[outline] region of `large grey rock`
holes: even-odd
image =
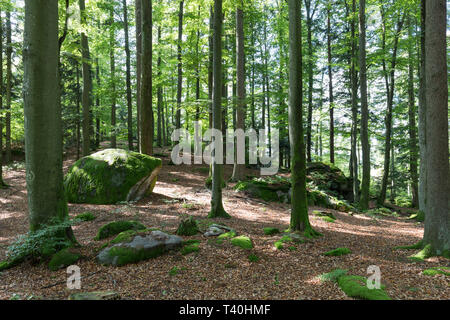
[[[213,225],[210,225],[204,234],[204,236],[210,237],[213,236],[218,236],[224,233],[231,231],[233,231],[234,230],[228,227],[216,224],[211,224]]]
[[[99,253],[96,260],[101,264],[106,265],[120,266],[131,263],[135,263],[140,261],[145,260],[159,256],[170,250],[172,250],[182,246],[183,239],[179,236],[167,234],[158,230],[143,236],[139,235],[135,236],[131,241],[123,243],[119,243],[106,248]]]

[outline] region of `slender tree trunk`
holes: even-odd
[[[312,151],[312,124],[313,102],[313,87],[314,83],[313,66],[313,56],[312,33],[312,25],[313,13],[311,13],[311,0],[305,0],[305,5],[307,17],[306,18],[307,32],[308,54],[308,62],[307,66],[308,74],[308,103],[307,126],[307,130],[306,134],[307,140],[306,146],[307,144],[307,163],[312,161],[311,149]]]
[[[142,23],[141,4],[141,0],[135,0],[135,8],[136,42],[136,93],[137,115],[137,145],[140,153],[141,152],[140,147],[141,149],[140,136],[141,132],[140,128],[141,120],[140,121],[141,113],[141,76],[142,54],[142,39],[141,35]]]
[[[450,177],[449,165],[448,106],[448,88],[446,26],[446,0],[436,0],[434,1],[426,1],[425,71],[426,79],[426,103],[427,109],[426,113],[427,169],[427,186],[425,223],[423,244],[430,246],[433,254],[440,255],[450,258],[450,222],[449,205],[450,185],[448,177]]]
[[[83,83],[83,94],[82,98],[83,114],[83,139],[82,152],[83,156],[89,155],[90,151],[90,138],[91,134],[90,119],[90,113],[92,102],[92,87],[91,64],[91,60],[89,48],[89,44],[88,39],[84,31],[81,31],[81,43],[83,63],[82,65]],[[79,0],[79,2],[81,25],[83,26],[87,24],[86,19],[85,4],[85,0]]]
[[[399,37],[403,26],[404,16],[403,16],[398,20],[396,32],[394,36],[393,51],[390,66],[390,71],[388,74],[386,63],[386,58],[383,56],[383,70],[385,77],[387,100],[387,110],[385,118],[386,133],[385,134],[384,167],[380,194],[378,198],[378,204],[383,205],[386,197],[386,193],[389,175],[392,128],[392,118],[395,83],[395,71],[397,59],[397,54]],[[386,52],[386,24],[383,6],[380,5],[383,27],[383,35],[382,48],[385,56]]]
[[[303,132],[303,116],[302,93],[302,46],[301,41],[302,37],[301,26],[301,0],[288,0],[289,12],[290,75],[289,76],[289,130],[291,154],[291,177],[292,185],[290,230],[303,232],[305,236],[312,237],[318,235],[312,228],[309,221],[306,186],[306,160],[304,139]]]
[[[100,113],[100,93],[97,93],[96,98],[96,108],[97,106],[96,114],[97,112],[96,119],[95,144],[97,149],[99,148],[100,144],[100,119],[98,114]],[[96,62],[96,72],[97,88],[100,88],[101,84],[100,73],[99,60],[97,57]]]
[[[328,64],[329,86],[329,118],[330,124],[329,124],[330,156],[330,161],[333,165],[335,162],[334,139],[334,97],[333,92],[332,61],[331,38],[331,2],[328,2],[327,7],[327,42]]]
[[[351,31],[351,72],[350,70],[351,78],[352,106],[352,122],[351,145],[352,160],[353,186],[353,199],[355,203],[359,201],[359,191],[358,168],[357,146],[358,118],[358,86],[357,63],[357,50],[356,27],[357,16],[356,15],[356,0],[352,0],[352,8]]]
[[[133,125],[132,106],[132,102],[131,79],[131,58],[129,44],[129,38],[128,15],[128,10],[126,0],[122,0],[123,9],[124,25],[125,41],[126,63],[126,84],[127,102],[127,106],[128,122],[127,120],[128,128],[128,144],[129,150],[133,150]]]
[[[419,188],[418,192],[419,198],[419,209],[422,213],[422,214],[426,212],[427,179],[427,166],[426,164],[427,160],[426,123],[426,85],[425,64],[426,50],[425,46],[426,30],[426,4],[425,0],[421,0],[420,37],[420,48],[419,75],[420,79],[419,96],[419,103],[418,122],[419,132],[418,136],[419,140],[420,164],[419,175]]]
[[[361,189],[360,206],[362,210],[367,210],[369,206],[370,174],[371,170],[370,159],[370,147],[368,131],[368,119],[369,117],[367,91],[366,56],[366,37],[365,0],[360,0],[359,15],[360,22],[359,25],[359,57],[361,104],[361,118],[360,135],[362,151],[362,178]]]
[[[5,132],[6,136],[5,141],[5,157],[6,163],[10,163],[12,159],[11,150],[11,107],[12,85],[12,50],[11,27],[11,13],[9,8],[6,12],[6,73],[6,103],[5,110],[6,108],[5,117]]]
[[[116,148],[117,146],[116,135],[117,137],[116,130],[116,103],[117,95],[116,90],[115,67],[115,42],[116,44],[115,38],[114,15],[114,7],[111,3],[110,14],[110,48],[109,46],[110,54],[110,62],[111,84],[111,92],[110,90],[111,96],[111,148]]]
[[[78,64],[78,61],[76,61],[76,79],[77,83],[76,94],[76,146],[77,152],[76,159],[78,160],[80,157],[81,137],[81,130],[80,111],[81,95],[80,76],[80,72]]]
[[[409,155],[410,169],[409,167],[412,196],[412,205],[414,208],[418,208],[419,199],[418,198],[418,163],[417,159],[418,153],[418,148],[416,121],[415,95],[414,92],[414,65],[413,46],[411,40],[413,39],[412,28],[411,15],[409,14],[407,19],[408,23],[408,58],[409,62],[408,67],[408,107],[409,129]]]
[[[182,46],[183,24],[183,14],[184,0],[181,0],[179,4],[179,8],[178,41],[177,45],[178,51],[178,71],[177,94],[177,99],[176,122],[176,129],[181,129],[181,114],[182,92],[183,75],[182,62]]]
[[[53,218],[61,221],[68,218],[68,209],[63,187],[62,150],[62,127],[60,97],[59,87],[58,70],[59,60],[58,37],[58,1],[40,0],[25,0],[24,60],[24,87],[28,89],[24,91],[24,110],[27,123],[25,127],[26,174],[30,231],[36,231],[45,224],[54,223]],[[66,232],[70,239],[74,240],[71,229]]]
[[[2,169],[3,161],[3,119],[2,115],[3,103],[3,96],[4,92],[3,87],[3,64],[2,62],[0,69],[0,188],[2,188],[6,187],[6,185],[3,180],[3,173]],[[1,9],[0,11],[0,61],[3,61],[3,24],[1,14]]]
[[[142,0],[141,4],[142,16],[142,61],[141,106],[141,152],[148,155],[152,155],[153,151],[154,129],[154,120],[152,104],[152,1]]]
[[[222,96],[222,27],[223,23],[222,6],[222,0],[214,0],[213,37],[213,117],[212,129],[220,130],[222,123],[221,96]],[[217,163],[215,151],[212,154],[212,185],[211,206],[211,210],[209,214],[209,218],[222,217],[228,218],[230,217],[223,207],[222,196],[223,168],[223,164]]]
[[[245,97],[246,94],[245,89],[245,66],[244,23],[243,0],[241,0],[236,11],[236,44],[237,50],[236,59],[237,97],[236,129],[241,129],[245,131],[245,118],[246,114]],[[232,180],[237,181],[242,180],[244,177],[245,164],[237,164],[238,157],[237,152],[235,152],[235,160]],[[244,158],[245,160],[245,153]]]
[[[159,82],[157,90],[157,113],[158,117],[157,122],[157,144],[160,148],[162,145],[162,133],[161,135],[162,127],[162,121],[161,117],[163,110],[162,111],[163,105],[163,94],[161,81],[162,73],[161,67],[162,63],[161,51],[158,51],[158,59],[157,63],[158,71],[158,80]],[[159,25],[158,30],[158,43],[162,42],[161,41],[161,28]]]

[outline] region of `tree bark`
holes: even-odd
[[[371,170],[370,157],[370,146],[368,128],[368,120],[369,116],[368,105],[367,90],[366,43],[366,24],[365,0],[360,0],[359,15],[360,22],[359,25],[359,57],[360,81],[361,103],[361,116],[360,135],[362,151],[362,180],[361,187],[360,206],[362,210],[367,210],[369,206],[370,174]]]
[[[222,97],[222,27],[223,23],[222,8],[222,0],[214,0],[213,34],[213,94],[212,98],[213,104],[212,113],[213,111],[212,119],[213,117],[212,129],[221,130],[222,122],[221,97]],[[212,154],[212,185],[211,206],[211,210],[209,214],[209,218],[223,217],[228,218],[230,217],[223,207],[222,194],[223,172],[223,164],[217,163],[215,151]]]
[[[434,254],[443,255],[450,259],[450,225],[449,198],[450,190],[449,177],[448,114],[448,96],[446,26],[446,1],[442,0],[426,1],[425,71],[426,75],[426,103],[427,109],[426,113],[427,169],[427,186],[424,237],[424,245],[430,245]]]
[[[12,160],[11,149],[11,108],[12,86],[12,50],[11,27],[11,13],[9,8],[6,12],[6,87],[5,124],[5,162],[9,164]]]
[[[178,41],[177,45],[178,51],[178,71],[177,94],[177,99],[176,122],[176,129],[181,129],[181,114],[182,92],[183,73],[182,64],[182,45],[183,23],[183,12],[184,0],[181,0],[179,6]]]
[[[110,10],[110,48],[109,46],[110,54],[110,63],[111,85],[111,148],[117,148],[116,120],[116,100],[117,96],[116,92],[115,65],[115,46],[116,42],[115,38],[114,15],[114,7],[112,2]]]
[[[3,92],[4,94],[3,85],[3,63],[0,69],[0,188],[2,188],[6,187],[6,186],[3,180],[3,173],[2,169],[3,161],[3,119],[2,115],[3,103]],[[1,9],[0,11],[0,61],[3,61],[3,26],[1,14]]]
[[[90,151],[90,138],[91,134],[90,119],[90,112],[92,104],[92,85],[91,64],[91,60],[89,48],[89,44],[88,39],[84,31],[81,31],[81,44],[83,63],[82,62],[83,85],[82,106],[83,120],[82,124],[83,132],[82,155],[85,156],[89,155]],[[80,16],[82,26],[86,26],[85,0],[79,0]]]
[[[58,67],[59,63],[58,32],[58,0],[25,0],[24,60],[24,87],[28,89],[24,91],[25,133],[26,172],[29,218],[31,231],[37,230],[45,224],[54,223],[53,219],[60,221],[67,219],[68,215],[67,202],[64,194],[62,160],[62,127],[60,98],[59,85]]]
[[[236,58],[237,98],[236,125],[236,129],[241,129],[245,132],[245,118],[246,114],[245,95],[246,95],[245,88],[245,61],[244,28],[244,16],[243,7],[244,5],[243,0],[241,0],[236,11],[236,43],[237,51]],[[244,177],[245,164],[237,164],[237,152],[235,152],[235,160],[232,178],[232,180],[237,181],[242,180]]]
[[[153,151],[154,129],[154,120],[152,104],[152,1],[145,0],[141,0],[142,20],[142,61],[141,106],[141,152],[148,155],[152,155]]]
[[[331,35],[331,2],[329,1],[327,5],[327,42],[328,64],[329,86],[329,129],[329,135],[330,161],[333,165],[335,162],[334,139],[334,97],[333,93],[332,60]]]
[[[141,112],[141,82],[142,48],[142,42],[141,31],[142,27],[141,0],[135,0],[135,8],[136,42],[136,93],[137,115],[137,145],[140,152],[141,147],[140,138],[141,131],[140,128],[141,120],[140,122]]]
[[[122,0],[123,9],[124,25],[125,41],[126,63],[126,82],[127,104],[127,113],[128,117],[127,120],[128,130],[128,144],[129,150],[133,150],[133,125],[132,106],[132,102],[131,79],[131,60],[129,44],[129,38],[128,15],[128,10],[126,0]]]
[[[306,186],[306,160],[303,127],[302,83],[302,46],[301,41],[302,37],[301,22],[301,0],[288,0],[289,12],[289,43],[290,63],[289,86],[289,130],[291,154],[291,179],[292,183],[291,212],[290,229],[293,231],[299,231],[310,237],[318,235],[312,228],[309,221]]]

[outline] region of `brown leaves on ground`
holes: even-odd
[[[93,241],[99,227],[114,220],[127,219],[139,220],[149,227],[159,228],[168,232],[174,232],[185,214],[193,215],[196,219],[205,220],[209,210],[210,192],[203,186],[207,176],[205,165],[179,166],[168,166],[169,157],[165,157],[163,167],[153,194],[133,205],[69,205],[70,216],[88,211],[94,213],[96,220],[79,224],[74,227],[75,236],[82,245],[81,251],[83,258],[77,264],[81,269],[82,291],[111,290],[118,292],[124,299],[349,299],[334,283],[317,281],[316,276],[339,268],[348,270],[350,274],[366,276],[367,266],[376,265],[381,269],[382,283],[386,285],[386,291],[393,299],[450,299],[450,279],[444,275],[426,276],[421,273],[426,268],[448,265],[448,260],[441,258],[432,258],[423,263],[412,263],[406,258],[412,251],[392,250],[396,246],[416,243],[422,238],[423,225],[407,220],[403,217],[383,217],[376,219],[363,215],[353,215],[331,210],[337,219],[335,223],[329,223],[310,215],[311,225],[324,236],[313,241],[293,246],[285,245],[283,250],[275,250],[274,243],[281,235],[264,236],[263,227],[276,227],[283,231],[289,224],[289,205],[278,203],[265,204],[258,200],[245,197],[232,190],[231,186],[224,190],[224,207],[233,218],[229,220],[216,219],[216,223],[222,223],[251,238],[255,247],[250,251],[245,251],[225,241],[221,244],[199,235],[185,238],[201,240],[199,252],[184,256],[177,252],[171,252],[158,258],[118,268],[101,266],[95,262],[95,256],[106,241]],[[9,299],[13,297],[45,299],[65,299],[75,291],[66,289],[67,276],[65,268],[53,273],[44,265],[32,265],[26,263],[0,273],[0,299]],[[27,232],[28,225],[25,174],[25,170],[9,170],[4,173],[6,182],[12,187],[0,191],[0,260],[5,259],[7,246],[14,241],[16,236]],[[337,247],[348,247],[352,254],[336,257],[326,257],[321,254]],[[260,258],[258,262],[250,262],[248,257],[252,253]],[[226,166],[225,171],[226,177],[231,176],[232,166]],[[73,157],[65,162],[65,171],[73,162]],[[168,273],[175,267],[177,272]],[[247,174],[258,174],[250,170]]]

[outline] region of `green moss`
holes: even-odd
[[[330,223],[334,223],[335,221],[336,220],[332,218],[327,216],[322,216],[324,217],[320,217],[320,219]]]
[[[224,233],[218,236],[217,239],[225,239],[232,238],[237,236],[236,232],[233,230],[230,231],[225,233]]]
[[[178,228],[176,233],[179,235],[186,236],[191,236],[195,235],[199,232],[199,228],[198,227],[197,222],[193,217],[189,217],[188,219],[182,220]]]
[[[422,249],[423,247],[423,242],[422,240],[417,243],[412,245],[400,246],[395,247],[394,250],[407,250],[418,249]]]
[[[267,235],[271,235],[278,234],[280,232],[279,229],[271,227],[265,227],[264,229],[263,227],[264,234]]]
[[[179,273],[179,269],[177,267],[173,267],[169,272],[169,273],[170,276],[174,276],[178,274]]]
[[[424,246],[422,250],[415,254],[407,258],[413,261],[417,261],[419,262],[424,261],[424,260],[436,255],[434,250],[431,245],[432,244],[427,244],[429,245]]]
[[[239,236],[231,239],[231,243],[235,246],[237,246],[243,249],[251,249],[254,247],[250,238],[246,236]]]
[[[194,243],[184,246],[183,247],[181,250],[181,254],[184,255],[186,255],[194,252],[198,252],[200,250],[199,245],[199,243]]]
[[[349,254],[351,253],[351,250],[347,248],[343,247],[341,247],[324,253],[325,256],[339,256]]]
[[[70,203],[111,204],[126,200],[131,189],[144,178],[150,176],[154,170],[159,170],[162,164],[162,160],[142,154],[119,149],[106,149],[83,158],[77,161],[70,169],[64,179],[64,187],[67,198]],[[156,176],[154,176],[149,188],[148,193],[152,191],[150,187],[156,183]]]
[[[260,258],[256,255],[255,254],[251,254],[248,256],[248,260],[251,262],[259,262]]]
[[[187,240],[183,241],[183,245],[199,244],[200,242],[200,240],[194,239],[189,239],[191,240]]]
[[[418,211],[418,212],[411,214],[408,218],[408,219],[412,219],[417,221],[420,222],[424,222],[425,218],[425,215],[423,211]]]
[[[15,266],[15,264],[13,262],[9,261],[5,260],[7,261],[0,261],[0,272],[4,270],[10,269],[11,268]]]
[[[50,270],[52,271],[56,271],[64,267],[69,266],[75,263],[80,257],[80,255],[70,252],[69,249],[65,249],[60,251],[54,255],[53,256],[48,265]]]
[[[128,247],[112,247],[109,251],[109,255],[117,259],[116,266],[122,266],[131,263],[135,263],[140,261],[158,257],[164,253],[164,246],[154,248],[154,250],[136,249]]]
[[[321,217],[328,217],[332,219],[332,220],[336,220],[336,217],[332,214],[334,213],[323,211],[314,210],[313,212],[312,212],[314,216]]]
[[[125,243],[132,241],[132,240],[137,233],[136,231],[132,230],[128,230],[120,233],[112,240],[111,240],[110,244]]]
[[[86,212],[79,214],[76,217],[75,215],[75,220],[78,220],[86,222],[88,221],[92,221],[96,219],[96,217],[90,212]]]
[[[147,228],[141,223],[137,221],[115,221],[110,223],[109,223],[101,227],[98,232],[96,237],[93,239],[97,240],[101,240],[118,234],[124,231],[131,230],[143,230]]]
[[[283,242],[281,241],[277,241],[274,243],[274,247],[278,250],[284,249],[283,248]]]
[[[331,272],[322,274],[317,277],[321,282],[331,281],[333,282],[337,282],[338,278],[342,276],[347,274],[347,270],[343,269],[336,269],[332,271]]]
[[[448,276],[450,276],[450,267],[432,267],[434,268],[427,269],[422,272],[424,276],[425,275],[430,276],[434,276],[438,274],[442,274]]]
[[[279,240],[283,243],[288,242],[290,242],[294,241],[294,240],[290,235],[286,235],[284,236]]]
[[[366,278],[359,276],[343,275],[339,277],[338,276],[337,281],[339,286],[344,292],[347,296],[360,299],[373,300],[391,300],[391,299],[384,290],[383,287],[379,289],[368,289],[366,282]]]

